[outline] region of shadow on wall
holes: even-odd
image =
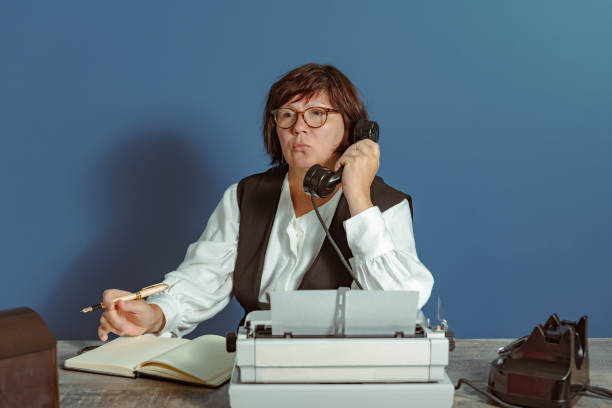
[[[97,168],[87,189],[94,221],[92,241],[88,248],[76,257],[59,281],[53,297],[48,299],[45,308],[50,314],[49,323],[57,339],[96,339],[100,312],[96,311],[85,315],[78,313],[80,309],[100,299],[103,289],[114,288],[137,290],[144,286],[162,281],[164,274],[176,268],[183,259],[188,244],[199,237],[219,197],[213,197],[208,192],[213,182],[206,158],[190,141],[185,133],[173,128],[160,131],[144,131],[130,136],[128,141],[117,146],[105,156]],[[214,318],[201,325],[196,333],[223,333],[234,330],[243,313],[234,300],[231,305]],[[57,293],[71,294],[58,303]]]

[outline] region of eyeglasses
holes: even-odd
[[[298,115],[302,114],[305,122],[309,127],[318,128],[325,124],[329,112],[336,113],[341,113],[335,109],[320,107],[311,107],[303,111],[298,111],[292,108],[279,108],[272,111],[276,124],[281,128],[285,129],[290,128],[297,122]]]

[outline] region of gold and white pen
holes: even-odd
[[[131,300],[143,299],[149,296],[163,291],[168,289],[169,285],[164,283],[161,283],[149,286],[148,286],[140,290],[140,291],[116,298],[113,302],[116,302],[120,300],[126,301]],[[87,307],[81,310],[81,313],[87,313],[95,310],[107,308],[106,307],[103,302],[98,304]]]

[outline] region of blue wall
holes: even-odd
[[[310,61],[335,64],[353,80],[381,129],[381,175],[390,184],[414,195],[416,249],[437,280],[425,312],[435,318],[437,296],[443,299],[448,320],[458,337],[519,337],[555,312],[567,320],[589,315],[591,337],[612,337],[612,251],[610,247],[612,188],[612,4],[608,1],[482,1],[455,2],[318,2],[147,2],[14,2],[2,4],[0,15],[0,192],[2,291],[0,310],[25,305],[37,309],[59,339],[96,337],[97,316],[78,314],[79,309],[98,300],[103,287],[136,288],[159,281],[183,259],[187,245],[197,238],[225,188],[244,176],[266,168],[268,161],[261,142],[261,116],[268,87],[287,70]],[[234,328],[243,312],[235,303],[197,331],[224,333]]]

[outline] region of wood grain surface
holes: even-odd
[[[146,378],[126,378],[73,371],[63,369],[63,362],[68,358],[75,356],[83,347],[100,344],[100,341],[58,341],[59,387],[60,407],[76,407],[90,408],[99,407],[151,408],[168,407],[195,407],[214,408],[229,407],[228,384],[216,389]],[[456,350],[450,353],[449,376],[455,384],[459,378],[466,378],[482,388],[486,387],[489,363],[496,357],[497,349],[509,343],[513,339],[458,339],[456,343]],[[589,339],[591,384],[612,389],[612,339]],[[478,393],[463,385],[460,390],[455,392],[454,407],[461,408],[495,406],[490,404]],[[612,400],[583,396],[575,407],[612,407]]]

